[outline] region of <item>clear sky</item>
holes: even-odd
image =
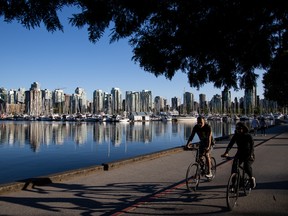
[[[0,27],[1,31],[0,38],[0,87],[4,87],[8,90],[13,89],[24,88],[28,90],[33,82],[39,82],[41,89],[53,90],[59,88],[63,88],[64,92],[68,94],[72,94],[78,86],[82,88],[87,92],[87,99],[92,100],[93,90],[100,89],[109,93],[113,87],[120,88],[124,99],[126,91],[137,91],[148,90],[152,91],[152,97],[159,96],[168,99],[168,103],[171,104],[171,98],[176,96],[182,98],[184,91],[193,92],[195,101],[199,101],[199,93],[206,94],[206,99],[211,100],[212,96],[216,94],[221,94],[222,89],[215,89],[212,84],[208,84],[202,87],[199,91],[189,86],[186,74],[178,72],[171,81],[162,76],[158,77],[150,73],[146,72],[131,60],[133,54],[132,49],[126,40],[121,40],[109,45],[108,33],[98,42],[94,44],[88,40],[88,33],[86,29],[78,29],[67,24],[66,17],[61,20],[64,25],[64,32],[58,31],[53,33],[49,32],[43,27],[29,30],[14,22],[8,24],[3,21],[3,17],[0,17]],[[260,76],[258,80],[257,94],[263,99],[262,72],[260,71]],[[236,97],[243,97],[243,90],[237,92],[231,90],[232,100]]]

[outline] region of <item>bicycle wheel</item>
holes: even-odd
[[[238,193],[239,185],[239,174],[237,173],[232,173],[228,181],[226,195],[226,197],[227,207],[230,209],[228,210],[232,210],[236,204],[236,202],[238,198],[239,192]]]
[[[187,169],[186,176],[186,186],[189,191],[196,191],[197,188],[200,180],[200,172],[199,174],[200,168],[198,163],[191,163]]]
[[[251,190],[251,188],[250,179],[246,173],[245,172],[243,179],[243,189],[244,193],[246,196],[250,194]]]

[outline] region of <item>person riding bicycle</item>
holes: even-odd
[[[244,169],[250,179],[251,188],[255,188],[256,186],[255,177],[253,177],[252,168],[252,163],[253,163],[255,159],[254,150],[254,141],[251,135],[250,133],[249,135],[249,130],[246,125],[242,122],[238,122],[236,125],[236,129],[234,134],[229,143],[224,154],[220,156],[223,157],[228,157],[228,154],[231,149],[235,143],[236,141],[237,147],[237,151],[234,157],[231,173],[236,173],[237,171],[237,166],[238,162],[239,164],[244,163]]]
[[[205,121],[204,117],[200,116],[198,117],[197,118],[197,123],[193,128],[190,137],[189,136],[186,146],[184,147],[188,149],[192,147],[190,147],[191,142],[196,134],[197,134],[200,140],[199,151],[199,156],[201,159],[204,155],[206,159],[209,172],[206,176],[208,178],[212,178],[213,176],[212,172],[211,171],[211,160],[210,155],[212,136],[212,132],[211,127],[209,124],[205,123]]]

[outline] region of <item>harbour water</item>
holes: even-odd
[[[184,145],[190,134],[195,123],[183,122],[174,122],[170,121],[166,122],[159,121],[126,123],[105,123],[73,122],[29,121],[0,121],[0,184],[35,177],[47,175],[54,173],[85,167],[133,157]],[[228,135],[234,132],[235,125],[235,121],[230,122],[212,121],[208,123],[212,126],[214,138]],[[193,142],[199,141],[196,135]]]

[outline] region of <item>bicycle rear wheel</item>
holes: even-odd
[[[198,163],[191,163],[187,169],[186,174],[186,186],[189,191],[196,191],[197,188],[199,184],[200,178],[200,167]]]
[[[226,200],[228,209],[231,210],[235,207],[237,199],[238,199],[239,193],[239,174],[237,173],[232,173],[228,181],[226,195]]]

